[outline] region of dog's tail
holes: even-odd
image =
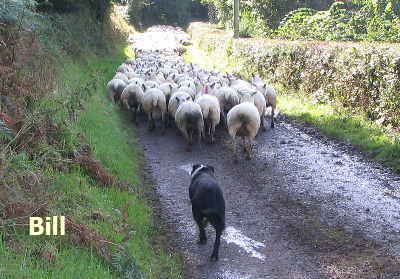
[[[212,206],[209,207],[201,210],[201,213],[205,215],[209,221],[213,224],[214,227],[218,227],[221,231],[225,229],[225,205],[224,201],[222,197],[216,193],[215,194],[210,196],[209,202]]]

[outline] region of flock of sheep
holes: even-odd
[[[266,111],[268,106],[272,109],[270,127],[274,127],[274,114],[276,106],[276,93],[274,88],[268,85],[257,75],[253,75],[251,82],[246,81],[231,74],[205,70],[194,64],[185,64],[182,55],[184,51],[184,45],[190,44],[190,37],[179,28],[163,26],[157,26],[149,29],[145,33],[138,36],[135,43],[135,59],[128,59],[116,69],[116,73],[112,80],[108,82],[107,89],[109,98],[132,112],[134,121],[137,125],[136,115],[140,113],[146,113],[148,120],[148,127],[150,131],[156,128],[155,120],[161,120],[161,127],[163,135],[166,128],[175,125],[187,140],[187,151],[191,151],[194,141],[204,139],[210,143],[214,143],[214,133],[217,125],[227,129],[233,141],[235,162],[237,162],[237,137],[242,137],[247,160],[251,158],[251,150],[254,140],[260,129],[266,130]]]

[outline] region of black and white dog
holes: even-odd
[[[220,243],[220,238],[222,233],[225,228],[225,202],[222,191],[217,182],[214,175],[214,167],[206,165],[197,164],[193,166],[191,173],[191,183],[189,189],[189,196],[191,201],[193,217],[197,224],[200,232],[199,237],[199,244],[205,244],[207,240],[205,229],[209,221],[216,231],[216,236],[212,255],[211,256],[211,260],[218,260],[218,255]]]

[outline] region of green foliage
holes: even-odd
[[[240,1],[241,18],[240,35],[244,37],[256,37],[263,36],[289,39],[320,40],[384,41],[393,42],[400,42],[400,0],[367,0],[333,1],[311,0],[250,0],[248,1]],[[233,28],[233,0],[200,0],[216,9],[217,13],[218,24],[223,27]]]
[[[0,140],[3,139],[7,139],[9,140],[13,138],[13,134],[11,129],[8,128],[6,124],[5,124],[3,120],[0,120]]]
[[[240,1],[241,19],[244,22],[241,27],[243,35],[259,36],[261,33],[266,35],[271,33],[271,29],[275,29],[286,14],[296,9],[305,7],[318,9],[326,8],[335,1],[329,0],[254,0],[244,1]],[[233,14],[233,0],[201,0],[202,2],[216,8],[218,22],[222,27],[232,28]]]
[[[112,260],[112,264],[115,270],[122,274],[122,278],[125,279],[142,279],[144,278],[139,269],[137,265],[135,264],[134,259],[130,253],[129,249],[125,247],[118,251],[114,254]]]
[[[113,0],[47,0],[49,1],[41,0],[37,0],[38,4],[39,2],[38,9],[41,11],[54,11],[58,13],[70,13],[78,11],[89,7],[92,12],[95,16],[97,20],[103,22],[107,14],[107,11],[111,4]]]
[[[311,12],[304,9],[299,9],[288,14],[281,23],[279,27],[276,31],[276,35],[281,38],[290,39],[334,40],[344,40],[361,41],[363,40],[374,41],[400,42],[400,19],[398,16],[398,2],[388,0],[356,2],[346,2],[338,1],[332,4],[329,10],[316,12],[316,11]]]
[[[35,9],[37,2],[32,0],[3,0],[0,6],[0,21],[11,23],[20,23],[25,24],[29,23],[36,14]]]
[[[189,0],[173,0],[169,1],[161,0],[130,0],[129,5],[129,10],[130,22],[135,25],[136,28],[140,29],[157,24],[169,24],[185,26],[192,16],[192,13],[198,16],[199,15],[204,14],[205,7],[199,4],[199,1]]]

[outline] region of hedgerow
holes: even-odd
[[[239,71],[246,74],[257,73],[271,82],[278,82],[289,89],[296,90],[311,97],[318,103],[328,103],[342,106],[365,114],[371,119],[390,126],[400,127],[400,45],[371,43],[348,43],[269,40],[263,39],[244,39],[234,40],[229,36],[223,36],[222,32],[206,32],[198,25],[194,24],[188,29],[198,45],[203,49],[213,51],[217,49],[218,55],[227,56],[239,67]]]
[[[300,39],[305,40],[377,41],[400,42],[400,0],[352,0],[344,1],[316,0],[312,1],[300,0],[250,0],[248,1],[240,1],[241,14],[240,33],[241,37],[256,37],[261,36],[273,38],[296,40]],[[200,0],[216,9],[218,24],[223,27],[232,28],[233,22],[233,0]]]

